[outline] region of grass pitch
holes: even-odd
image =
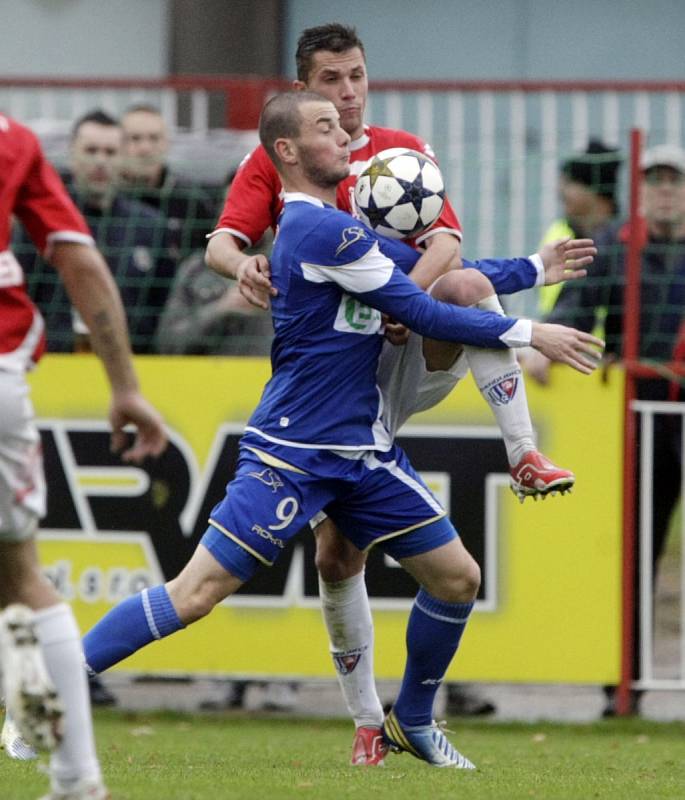
[[[362,800],[531,800],[589,800],[593,799],[640,800],[685,797],[685,723],[655,723],[638,720],[613,720],[589,725],[500,723],[453,720],[451,739],[479,766],[476,772],[431,769],[407,754],[388,756],[385,768],[351,768],[348,763],[352,734],[351,724],[344,721],[260,718],[240,715],[129,714],[111,711],[96,713],[98,748],[113,800],[304,800],[316,798]],[[47,781],[33,763],[13,762],[0,755],[0,799],[5,800],[34,800],[44,793]]]

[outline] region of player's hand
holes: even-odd
[[[270,268],[268,260],[262,253],[245,258],[238,266],[236,275],[240,292],[251,304],[265,310],[269,310],[269,298],[277,295],[277,290],[272,286]]]
[[[120,453],[123,461],[138,464],[150,456],[157,457],[163,452],[168,443],[167,435],[162,417],[150,403],[137,391],[114,394],[108,418],[112,427],[111,442],[111,452]],[[136,428],[133,444],[127,449],[128,436],[124,429],[130,423]]]
[[[591,334],[558,324],[533,322],[531,345],[542,354],[552,361],[563,363],[584,374],[591,374],[596,368],[600,362],[605,343]]]
[[[573,280],[585,277],[587,273],[586,267],[594,260],[597,250],[592,239],[575,239],[567,238],[553,241],[546,244],[540,249],[539,254],[542,260],[545,272],[545,285],[555,284],[567,280]]]
[[[384,328],[384,336],[390,343],[396,346],[401,346],[406,344],[410,335],[409,329],[401,323],[395,321],[390,317],[384,314],[382,317]]]

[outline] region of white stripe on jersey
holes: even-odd
[[[394,267],[394,263],[380,252],[377,241],[362,258],[344,265],[332,267],[302,262],[300,266],[306,280],[315,283],[333,282],[348,292],[357,293],[362,293],[378,289],[387,284],[391,277]]]
[[[408,474],[400,468],[395,460],[388,462],[381,462],[370,452],[368,456],[365,460],[367,468],[371,470],[379,468],[385,469],[396,478],[414,490],[437,514],[444,515],[445,511],[429,491]]]

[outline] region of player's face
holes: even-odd
[[[112,192],[119,176],[122,142],[122,130],[117,126],[103,125],[93,122],[87,122],[81,125],[71,144],[71,170],[78,188],[94,196],[103,196]]]
[[[643,201],[644,205],[644,214],[647,220],[658,225],[679,226],[685,221],[685,175],[678,171],[667,166],[658,166],[649,170],[644,177]]]
[[[342,53],[336,53],[324,50],[314,53],[310,72],[305,87],[320,94],[332,102],[340,116],[340,124],[353,140],[359,138],[363,133],[364,114],[368,95],[368,80],[364,56],[359,48],[353,48]]]
[[[127,176],[134,180],[154,181],[158,178],[165,161],[168,148],[168,140],[164,121],[159,114],[146,111],[134,111],[125,115],[122,120],[124,152],[124,168]]]
[[[306,178],[315,185],[324,188],[334,187],[349,174],[349,148],[350,136],[341,126],[339,114],[330,102],[308,102],[300,106],[301,123],[299,136],[295,142],[299,164]]]
[[[594,211],[596,196],[589,187],[581,183],[569,179],[563,174],[560,179],[560,194],[566,217],[571,221],[575,221],[583,227],[583,221],[592,215]]]

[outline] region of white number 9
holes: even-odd
[[[294,497],[287,497],[280,501],[276,509],[276,516],[281,521],[279,524],[269,525],[268,528],[274,531],[280,530],[286,528],[292,521],[296,515],[299,509],[298,503]]]

